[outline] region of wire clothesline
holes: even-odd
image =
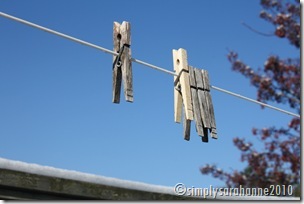
[[[42,30],[47,32],[67,39],[96,49],[103,51],[103,52],[117,56],[118,54],[119,53],[113,51],[94,44],[79,39],[62,33],[42,26],[33,23],[2,12],[0,12],[0,16],[16,21],[35,28]],[[221,88],[211,85],[210,86],[211,88],[218,91],[237,97],[246,100],[275,110],[292,116],[300,118],[300,115],[287,111],[259,101],[252,99]],[[131,57],[131,61],[135,62],[154,69],[175,76],[179,76],[176,73],[160,67],[148,63]]]

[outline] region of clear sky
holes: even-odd
[[[0,19],[0,157],[16,160],[123,179],[161,185],[172,186],[181,182],[190,187],[199,187],[220,186],[225,183],[211,177],[201,175],[199,168],[206,164],[216,164],[225,170],[241,169],[246,165],[240,162],[240,153],[234,146],[232,140],[235,136],[243,137],[256,144],[256,140],[251,133],[252,127],[262,128],[274,125],[278,126],[287,125],[292,117],[270,109],[262,110],[260,106],[211,89],[214,106],[218,136],[217,140],[209,139],[209,143],[202,143],[192,122],[191,141],[183,140],[183,125],[174,123],[173,100],[173,76],[133,63],[134,103],[125,102],[123,96],[120,104],[112,104],[112,56],[103,52],[70,41],[1,17]],[[208,70],[211,84],[255,99],[256,91],[244,77],[232,71],[226,56],[229,50],[238,51],[241,59],[256,68],[261,68],[269,55],[278,54],[282,57],[299,57],[299,50],[294,49],[286,40],[261,36],[249,30],[240,23],[243,21],[260,31],[268,33],[274,31],[271,25],[259,18],[260,7],[259,1],[227,0],[166,1],[162,0],[149,1],[61,0],[23,0],[0,1],[0,11],[79,38],[109,49],[113,49],[112,38],[113,21],[130,21],[132,28],[132,57],[142,60],[173,71],[172,49],[185,48],[188,53],[188,61],[190,65]],[[288,110],[284,105],[272,104]]]

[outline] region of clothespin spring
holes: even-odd
[[[179,83],[182,72],[189,72],[187,70],[183,69],[179,72],[179,73],[175,80],[174,81],[174,86],[177,91],[181,94],[181,87],[180,83]]]
[[[118,50],[119,55],[117,55],[114,61],[113,66],[113,70],[115,67],[116,65],[119,69],[122,65],[121,58],[122,52],[123,54],[124,47],[130,48],[130,45],[128,44],[123,44],[123,47],[122,45],[119,51]]]

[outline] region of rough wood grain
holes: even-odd
[[[210,91],[210,84],[209,80],[208,71],[206,70],[201,70],[202,74],[203,81],[204,87],[205,90]]]
[[[194,69],[195,73],[196,80],[198,89],[198,95],[199,103],[201,114],[202,119],[204,128],[208,128],[209,129],[211,128],[210,121],[210,115],[208,109],[208,105],[207,100],[205,94],[203,80],[201,70],[197,69]]]
[[[118,103],[120,102],[121,84],[122,78],[122,74],[121,67],[118,67],[114,65],[116,58],[116,56],[113,56],[113,61],[112,80],[112,92],[113,90],[112,97],[113,95],[112,102],[114,103]],[[113,29],[113,40],[114,48],[113,48],[115,52],[119,52],[120,46],[121,37],[120,30],[120,25],[118,22],[114,22]]]
[[[186,117],[187,120],[193,120],[193,111],[191,99],[190,84],[189,77],[188,62],[187,55],[187,51],[181,48],[176,51],[173,51],[173,57],[174,69],[178,75],[181,71],[181,74],[179,80],[181,88],[182,102],[183,103]],[[175,122],[180,121],[180,115],[176,114],[177,116]],[[176,97],[177,100],[180,100],[180,97]],[[179,110],[174,109],[178,114]],[[180,105],[179,101],[175,104]],[[178,106],[175,108],[180,109],[180,106]]]
[[[205,93],[208,105],[208,110],[210,117],[210,122],[211,128],[210,133],[211,131],[211,137],[215,139],[217,139],[216,126],[214,110],[212,99],[210,92],[210,85],[209,78],[207,70],[202,70],[202,74],[205,86],[206,91]]]
[[[180,83],[178,83],[178,87],[174,87],[174,120],[176,123],[180,123],[181,122],[182,110],[182,97],[181,92],[176,89],[180,88]],[[176,74],[179,74],[179,68],[175,62],[176,61],[178,57],[177,50],[173,50],[172,52],[173,56],[173,60],[174,70]],[[174,76],[174,81],[177,80],[177,76]]]
[[[194,70],[195,69],[191,66],[187,66],[189,67],[190,85],[191,89],[191,93],[193,109],[194,118],[196,126],[196,130],[199,136],[205,136],[204,131],[200,108],[198,96],[198,92],[197,88],[195,75]]]
[[[124,86],[124,90],[125,100],[129,102],[133,102],[133,76],[132,71],[131,52],[131,48],[125,46],[121,57],[122,61],[122,75]],[[121,45],[122,47],[125,43],[127,45],[131,45],[131,25],[129,22],[123,21],[123,22],[120,27],[121,41]]]

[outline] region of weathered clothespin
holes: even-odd
[[[123,80],[125,100],[129,102],[133,102],[133,78],[132,73],[131,50],[130,48],[131,44],[131,26],[129,22],[123,21],[123,23],[114,22],[113,32],[114,50],[119,55],[113,57],[113,96],[112,103],[120,103],[121,81]]]
[[[217,140],[216,126],[215,121],[214,110],[212,100],[210,93],[210,87],[208,73],[206,70],[202,70],[189,66],[190,81],[191,89],[191,93],[195,120],[196,124],[196,129],[199,135],[202,136],[202,142],[208,142],[208,129],[211,133],[211,137]]]
[[[195,70],[198,70],[190,65],[189,67],[190,83],[191,93],[193,108],[195,122],[196,126],[196,130],[199,136],[200,135],[202,137],[202,141],[204,142],[208,142],[208,130],[204,128],[203,122],[205,113],[200,112],[205,110],[204,109],[202,106],[201,100],[199,100],[199,96],[200,96],[198,87],[201,85],[201,80],[197,80],[196,77]]]
[[[193,119],[193,110],[191,98],[190,85],[188,66],[187,57],[187,51],[181,48],[178,50],[173,50],[173,61],[175,73],[179,75],[174,77],[174,87],[175,85],[174,94],[174,118],[175,122],[179,123],[181,122],[182,108],[183,106],[184,108],[184,139],[186,140],[190,140],[190,130],[191,122]]]
[[[215,120],[214,109],[212,99],[210,92],[210,85],[209,78],[207,70],[203,70],[201,71],[204,85],[203,89],[204,87],[205,91],[205,95],[207,100],[209,115],[211,137],[215,139],[217,139],[216,124]]]

